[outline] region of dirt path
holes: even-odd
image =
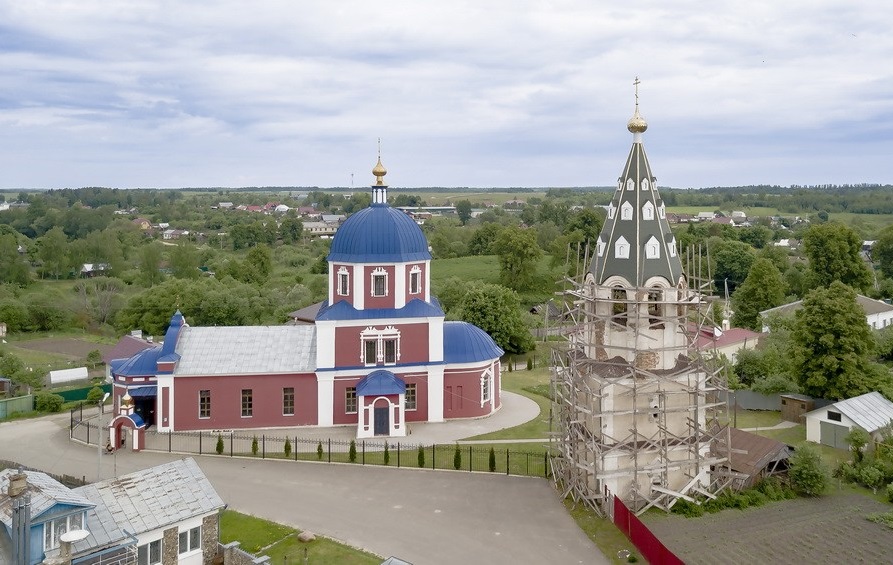
[[[743,511],[729,510],[692,519],[678,516],[648,515],[644,520],[662,542],[688,564],[723,564],[792,562],[807,563],[889,563],[893,552],[893,530],[865,519],[868,514],[893,510],[892,506],[858,494],[840,494],[814,499],[800,499],[769,504],[763,507]]]

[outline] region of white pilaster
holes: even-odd
[[[428,422],[440,422],[444,421],[443,411],[444,395],[444,365],[428,366]]]
[[[353,265],[353,306],[358,310],[363,310],[365,306],[365,278],[364,269],[362,264]]]
[[[428,361],[433,362],[438,362],[443,361],[444,343],[443,330],[444,322],[443,318],[428,318],[429,346]]]
[[[407,289],[406,280],[407,272],[405,263],[395,265],[395,283],[394,308],[401,308],[405,306],[406,302]]]
[[[323,427],[329,427],[333,426],[334,399],[334,373],[317,373],[318,403],[317,412],[318,410],[318,426]]]
[[[317,356],[316,361],[316,368],[334,368],[335,364],[335,336],[336,322],[327,320],[322,321],[318,320],[316,323],[316,333],[317,345],[316,352]]]

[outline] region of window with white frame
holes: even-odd
[[[602,257],[604,253],[606,246],[606,242],[603,241],[600,236],[597,240],[597,256]]]
[[[635,183],[633,179],[627,179],[626,184],[627,191],[628,190],[634,190],[635,186]]]
[[[615,215],[616,211],[616,208],[613,204],[613,203],[608,206],[607,211],[607,215],[608,219],[613,219]]]
[[[650,184],[648,179],[647,178],[643,178],[641,182],[641,190],[648,190]]]
[[[155,565],[161,563],[161,539],[152,541],[146,544],[137,547],[138,565]]]
[[[660,259],[660,243],[655,236],[651,236],[645,245],[645,254],[647,259]]]
[[[387,278],[388,272],[383,268],[379,267],[372,271],[371,278],[371,296],[376,297],[380,297],[387,296],[388,291]]]
[[[366,366],[382,364],[396,364],[400,358],[400,331],[392,326],[388,326],[383,329],[378,329],[374,327],[368,327],[360,333],[361,341],[361,360]]]
[[[619,259],[624,259],[629,258],[630,247],[628,242],[622,235],[615,241],[615,257]]]
[[[199,390],[199,418],[204,419],[210,418],[211,414],[211,390]]]
[[[666,216],[666,207],[662,202],[658,208],[658,214],[661,219],[664,219]]]
[[[654,220],[654,205],[649,201],[643,205],[642,210],[642,220]]]
[[[414,265],[410,271],[409,278],[409,290],[410,294],[417,294],[421,293],[421,269],[418,265]]]
[[[406,384],[405,393],[405,410],[417,410],[417,384]]]
[[[294,387],[283,387],[283,415],[294,415],[295,411],[295,391]]]
[[[357,396],[356,387],[348,387],[345,391],[345,413],[350,414],[357,413]]]
[[[668,247],[668,253],[670,257],[675,257],[677,253],[675,237],[673,237]]]
[[[620,209],[621,211],[621,220],[633,220],[633,207],[631,203],[627,201],[622,204]]]
[[[201,542],[200,533],[200,526],[197,526],[186,531],[179,532],[178,542],[179,548],[179,553],[182,554],[200,549]]]
[[[241,389],[241,417],[253,417],[253,389]]]
[[[481,407],[483,407],[486,403],[491,401],[492,381],[493,373],[492,368],[489,368],[483,372],[480,378],[481,394]]]
[[[349,277],[349,270],[343,266],[338,269],[338,294],[341,296],[347,296],[350,294]]]
[[[44,551],[56,548],[60,546],[60,536],[68,531],[79,530],[83,528],[83,512],[50,520],[44,523],[44,543],[43,547]]]

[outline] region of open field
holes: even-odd
[[[893,545],[893,532],[888,528],[864,519],[867,514],[890,511],[891,507],[866,495],[845,492],[814,499],[803,498],[746,510],[727,510],[697,518],[648,513],[642,519],[662,542],[688,564],[712,564],[771,563],[785,561],[808,563],[889,563]]]

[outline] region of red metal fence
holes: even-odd
[[[614,523],[626,536],[647,560],[653,565],[684,565],[683,561],[670,551],[621,500],[620,498],[608,493],[608,502]]]

